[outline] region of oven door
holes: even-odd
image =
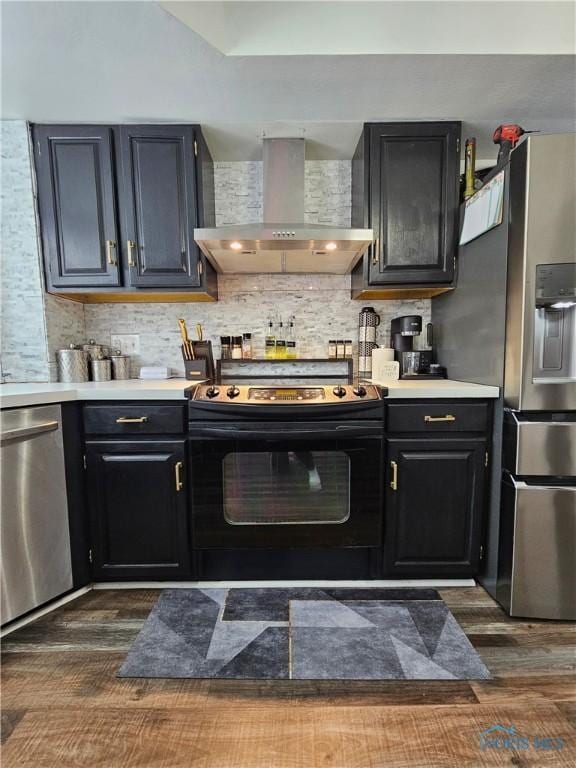
[[[273,423],[191,424],[190,447],[193,533],[193,547],[200,549],[247,547],[380,547],[382,528],[383,427],[381,422],[316,423]]]

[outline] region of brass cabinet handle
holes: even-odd
[[[136,247],[136,242],[133,240],[127,240],[127,247],[128,263],[129,267],[136,267],[136,262],[134,258],[134,251]]]
[[[374,266],[378,265],[379,261],[379,242],[380,238],[378,236],[373,246],[372,259],[372,263]]]
[[[397,491],[398,487],[398,466],[395,461],[391,461],[390,463],[392,474],[392,478],[390,482],[390,487],[393,491]]]
[[[121,416],[116,419],[116,423],[145,423],[149,420],[147,416],[133,417]]]
[[[117,263],[115,254],[116,244],[115,240],[106,240],[106,252],[108,264],[113,265],[111,266],[116,266]]]
[[[183,468],[183,461],[178,461],[175,465],[175,485],[177,493],[183,489],[183,482],[181,476],[181,472]]]
[[[452,422],[456,421],[456,417],[450,414],[447,414],[443,416],[436,416],[424,415],[424,421],[429,423],[434,422]]]

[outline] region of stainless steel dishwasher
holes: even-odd
[[[1,512],[0,516],[1,554],[1,623],[4,624],[72,589],[73,584],[64,459],[61,410],[59,405],[3,410],[0,415],[0,458]]]

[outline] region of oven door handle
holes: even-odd
[[[207,426],[197,427],[191,423],[189,435],[193,438],[216,438],[238,440],[300,440],[304,439],[317,440],[339,438],[349,438],[382,437],[383,431],[382,427],[378,425],[373,426],[341,425],[334,427],[319,427],[312,429],[297,429],[284,430],[264,428],[260,425],[246,429],[234,427],[217,427]]]

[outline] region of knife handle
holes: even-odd
[[[189,340],[188,333],[185,320],[181,317],[178,321],[180,329],[182,339],[185,345]]]

